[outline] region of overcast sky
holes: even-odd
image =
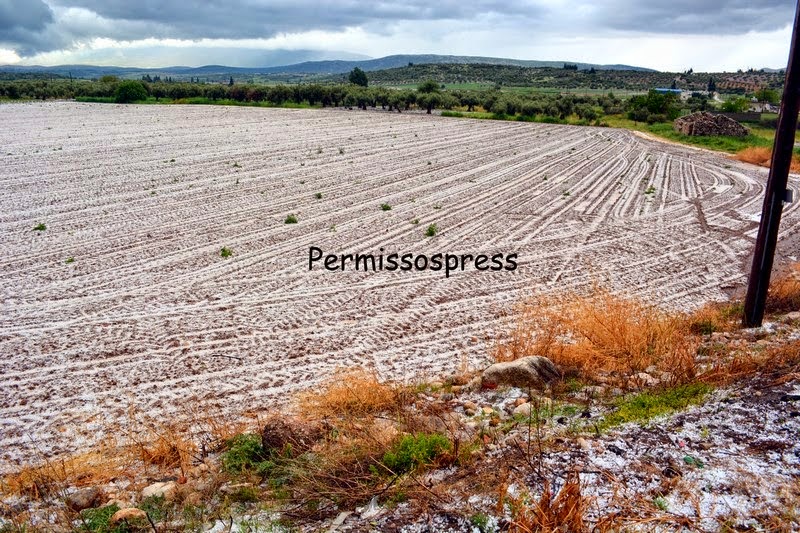
[[[75,63],[155,67],[159,66],[221,64],[236,66],[269,66],[287,58],[286,50],[304,51],[298,60],[339,57],[379,57],[393,54],[426,53],[575,61],[605,64],[620,63],[671,71],[714,71],[786,66],[795,3],[784,0],[668,0],[551,1],[535,0],[379,0],[359,2],[352,0],[0,0],[0,63],[53,65]]]

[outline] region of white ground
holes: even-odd
[[[119,106],[60,102],[0,106],[0,460],[33,459],[77,449],[100,439],[107,428],[128,421],[129,409],[154,415],[186,416],[193,408],[219,408],[231,414],[278,404],[292,391],[311,385],[339,366],[370,365],[389,378],[411,378],[453,370],[464,361],[476,363],[486,358],[504,314],[531,290],[559,291],[602,282],[672,307],[687,308],[724,295],[742,282],[761,206],[766,171],[703,152],[649,141],[622,130],[333,110],[289,110],[199,106]],[[308,272],[308,246],[334,253],[392,252],[519,253],[517,272],[457,272],[447,280],[442,272]],[[800,229],[797,203],[786,208],[782,230],[787,235]],[[422,234],[432,222],[442,230],[432,239]],[[298,225],[283,224],[288,213],[298,214]],[[235,253],[230,259],[219,257],[223,245]]]

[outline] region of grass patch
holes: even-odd
[[[435,224],[430,224],[427,228],[425,232],[425,236],[429,237],[433,237],[437,234],[439,230],[437,225],[434,223]]]
[[[606,429],[626,423],[644,421],[663,415],[668,414],[684,409],[689,406],[701,403],[705,396],[712,391],[712,387],[705,383],[692,383],[657,392],[643,392],[628,399],[624,399],[617,402],[615,412],[605,416],[599,425],[599,429]]]
[[[260,473],[261,474],[268,470],[272,465],[268,458],[268,454],[262,445],[262,440],[260,435],[248,433],[233,436],[226,444],[227,450],[221,455],[222,466],[223,470],[231,474]]]
[[[734,157],[737,160],[749,163],[768,168],[771,166],[772,150],[772,143],[770,142],[769,146],[757,146],[745,148],[738,152]],[[790,172],[796,173],[800,172],[800,155],[796,151],[792,157],[790,168]]]
[[[447,437],[438,433],[430,434],[405,435],[389,450],[384,454],[382,462],[390,471],[396,474],[408,472],[431,464],[438,458],[451,451],[452,445]]]
[[[566,294],[535,297],[523,303],[518,312],[518,319],[505,341],[496,346],[494,356],[497,361],[509,361],[531,355],[541,355],[549,358],[564,371],[566,376],[582,377],[591,380],[600,373],[629,376],[652,366],[670,372],[680,381],[693,377],[697,340],[690,335],[684,316],[665,312],[643,301],[618,295],[597,287],[592,295]]]
[[[800,263],[795,263],[785,271],[779,274],[771,281],[767,298],[766,307],[766,312],[776,313],[780,313],[796,311],[800,310]]]
[[[373,415],[381,412],[393,410],[403,403],[403,389],[380,382],[375,374],[362,369],[337,372],[328,382],[316,389],[300,394],[299,401],[303,412],[315,418],[321,418],[348,416],[362,416]]]
[[[392,209],[391,205],[387,203],[384,203],[380,205],[382,211],[388,211]]]
[[[220,251],[220,256],[224,258],[228,258],[229,257],[233,254],[232,250],[226,247],[222,247]]]
[[[285,224],[294,224],[298,223],[298,218],[293,214],[288,214],[284,221]]]
[[[42,232],[46,230],[47,228],[45,224],[44,223],[40,223],[34,227],[33,230],[36,231]]]
[[[79,517],[80,524],[77,530],[82,532],[101,533],[126,533],[129,529],[123,525],[111,527],[110,523],[110,519],[120,508],[115,504],[102,507],[82,510]]]

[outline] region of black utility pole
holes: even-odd
[[[746,297],[743,321],[745,327],[761,327],[773,263],[783,205],[786,195],[789,170],[793,152],[795,135],[800,107],[800,47],[797,42],[800,37],[800,0],[798,0],[796,11],[788,64],[785,76],[785,81],[765,196]]]

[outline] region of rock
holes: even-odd
[[[602,386],[590,385],[592,386],[587,386],[582,389],[582,394],[588,399],[598,398],[604,395],[606,391],[606,388]]]
[[[586,451],[590,451],[591,447],[588,441],[581,437],[580,437],[576,439],[577,444],[579,445],[582,450]]]
[[[518,406],[513,410],[513,415],[528,418],[531,416],[532,410],[532,406],[529,402]]]
[[[81,489],[67,496],[65,500],[66,506],[71,510],[76,512],[95,507],[100,504],[103,496],[102,490],[94,487],[89,488]]]
[[[635,388],[652,387],[658,384],[658,380],[649,374],[643,372],[639,372],[631,377],[630,382],[630,388]]]
[[[148,522],[148,518],[146,512],[137,508],[125,508],[117,511],[113,514],[109,522],[110,525],[115,525],[121,522]]]
[[[496,363],[484,370],[481,380],[482,387],[489,388],[505,385],[523,388],[543,388],[559,377],[559,372],[555,365],[549,359],[538,356],[529,356],[508,362]]]
[[[477,410],[477,406],[474,402],[470,401],[466,401],[462,404],[465,410],[470,410],[475,411]]]
[[[517,407],[524,404],[528,402],[527,398],[517,398],[514,402],[514,407]]]
[[[455,394],[459,394],[461,391],[463,387],[460,385],[453,385],[451,388],[452,393]]]
[[[491,408],[493,407],[485,406],[481,409],[483,413],[487,415],[491,415],[492,414],[494,410]]]
[[[150,497],[164,497],[166,501],[171,501],[174,497],[178,488],[174,481],[169,481],[167,482],[160,482],[154,483],[143,489],[141,493],[142,499]]]
[[[800,311],[795,311],[793,312],[787,313],[784,317],[784,321],[787,323],[795,322],[796,321],[800,321]]]
[[[721,135],[739,137],[744,137],[748,135],[749,130],[736,121],[723,115],[717,115],[702,111],[675,119],[673,126],[674,130],[685,135],[701,136],[712,135]]]
[[[302,453],[312,448],[324,435],[324,429],[321,425],[302,421],[282,418],[274,418],[266,423],[262,432],[262,445],[265,450],[275,450],[282,453],[289,444],[293,453]]]

